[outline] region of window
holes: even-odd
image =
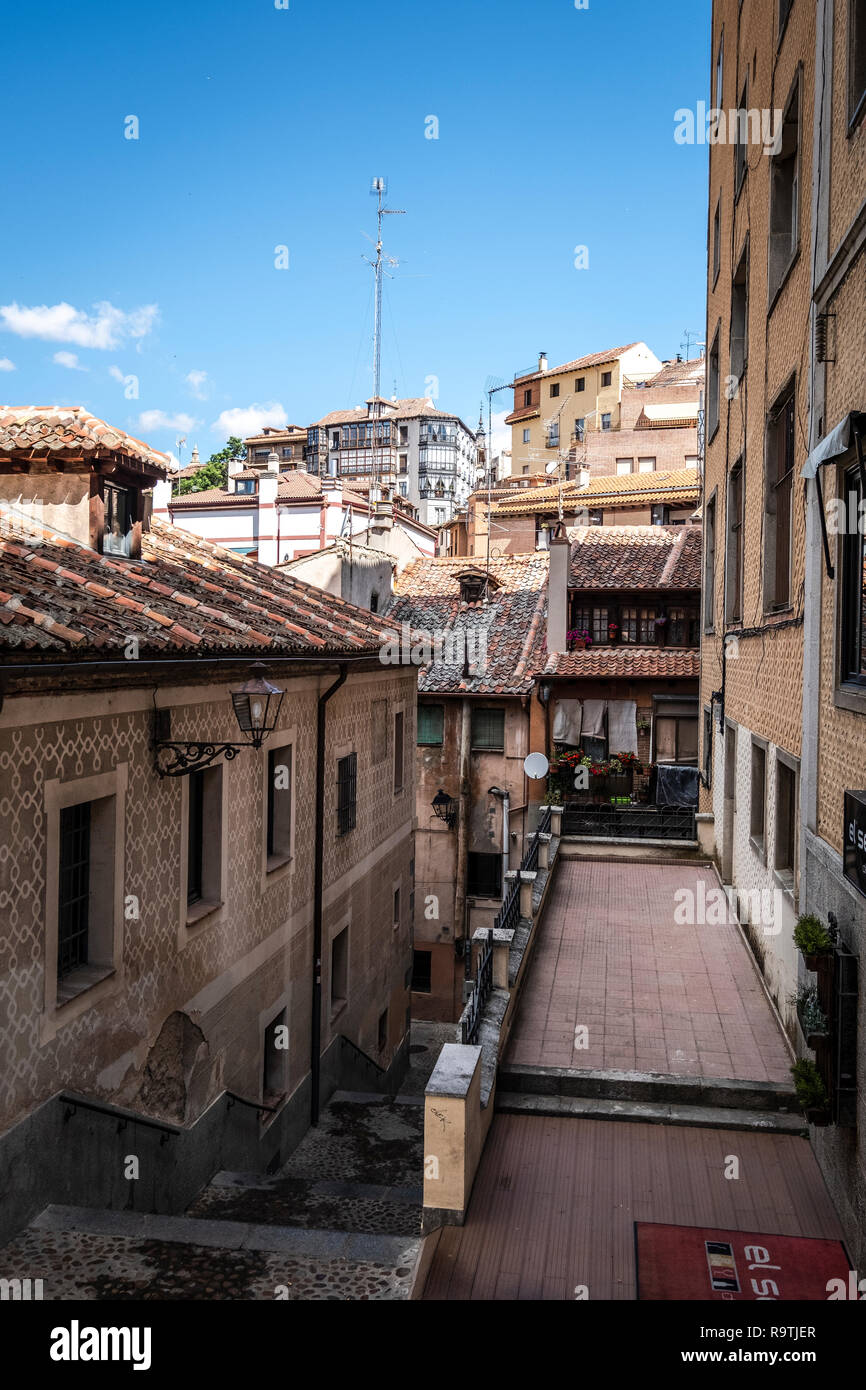
[[[638,459],[638,473],[644,473],[656,471],[656,457],[644,457]]]
[[[504,733],[505,711],[499,708],[473,708],[471,722],[471,749],[504,751]]]
[[[665,629],[667,636],[667,645],[681,647],[699,645],[698,617],[697,612],[693,609],[682,607],[673,607],[668,610],[668,622]]]
[[[91,843],[91,803],[86,802],[60,810],[60,843],[58,909],[58,946],[57,973],[59,979],[86,965],[89,957],[90,867]]]
[[[787,607],[790,601],[792,502],[795,435],[795,396],[792,384],[772,412],[768,423],[766,457],[764,584],[765,588],[765,607],[769,610]]]
[[[268,771],[267,798],[267,856],[269,861],[284,862],[291,854],[292,782],[292,745],[267,750]]]
[[[742,89],[737,117],[736,139],[735,146],[735,195],[739,194],[748,169],[748,78],[746,78]]]
[[[766,788],[766,746],[753,738],[751,748],[750,836],[752,840],[763,856],[765,852]]]
[[[584,441],[585,431],[585,417],[578,417],[575,422],[575,436],[576,442],[581,443]]]
[[[645,645],[655,643],[657,634],[654,621],[656,614],[656,608],[623,607],[621,611],[620,636],[623,643],[635,643]]]
[[[331,1018],[344,1007],[348,998],[348,939],[349,929],[347,925],[333,939],[331,945],[330,1004]]]
[[[408,426],[404,425],[399,425],[399,443],[402,445],[408,443]]]
[[[337,450],[339,447],[339,433],[335,431],[332,435],[332,449]],[[347,437],[348,439],[348,432]]]
[[[720,272],[721,254],[721,194],[717,203],[713,221],[712,246],[713,284],[714,286]]]
[[[395,795],[403,791],[404,757],[404,714],[401,710],[394,715],[394,752],[393,775],[393,790]]]
[[[776,764],[775,866],[777,874],[787,887],[793,888],[796,874],[797,796],[797,773],[777,752]]]
[[[655,746],[654,760],[660,763],[669,763],[689,765],[698,765],[698,724],[697,709],[689,704],[672,702],[657,703],[653,723]]]
[[[744,514],[743,464],[740,459],[730,471],[728,482],[728,496],[726,512],[727,530],[726,575],[726,622],[738,622],[742,619],[743,605]]]
[[[399,457],[399,472],[405,475],[408,471],[408,456],[402,453]]]
[[[432,953],[428,951],[415,949],[413,953],[413,962],[411,984],[411,991],[421,993],[431,993],[431,971]]]
[[[473,896],[495,898],[501,897],[501,885],[502,855],[496,854],[468,852],[467,893]]]
[[[616,474],[620,475],[631,474],[633,466],[633,460],[630,458],[618,458],[616,461]]]
[[[718,110],[722,109],[723,105],[724,77],[724,34],[720,38],[717,55],[715,77],[715,105]]]
[[[132,533],[134,510],[134,495],[131,490],[106,481],[104,485],[104,524],[102,549],[105,554],[129,556],[131,552]]]
[[[848,83],[849,92],[848,101],[849,124],[853,126],[866,109],[866,0],[849,0],[849,45],[848,64],[849,68]]]
[[[380,1053],[386,1050],[388,1039],[388,1028],[389,1012],[386,1008],[379,1017],[378,1024],[377,1037],[378,1049]]]
[[[713,721],[711,707],[705,707],[703,714],[702,774],[704,786],[709,789],[712,784]]]
[[[708,439],[712,438],[718,428],[720,419],[720,364],[719,341],[720,329],[717,329],[710,352],[708,371],[707,400],[707,425]]]
[[[769,238],[768,301],[772,304],[788,272],[797,248],[799,232],[798,217],[799,187],[799,85],[795,90],[784,115],[780,150],[772,157],[770,169],[770,215]]]
[[[401,891],[398,886],[393,893],[393,914],[392,921],[393,929],[397,930],[401,923]]]
[[[527,389],[529,390],[524,390],[523,397],[523,403],[524,407],[529,407],[532,403],[532,393],[531,389]]]
[[[612,371],[606,371],[601,373],[601,387],[603,388],[612,386]]]
[[[794,0],[779,0],[778,17],[778,33],[780,43],[784,33],[792,5]]]
[[[523,443],[527,445],[530,441],[530,429],[524,427],[523,432]]]
[[[263,1050],[262,1103],[268,1105],[273,1105],[285,1094],[288,1051],[284,1043],[287,1037],[288,1019],[287,1011],[284,1007],[265,1028]]]
[[[601,417],[601,426],[603,431],[609,431],[611,428],[611,413],[604,413]]]
[[[715,493],[706,504],[704,531],[704,632],[714,631],[715,601],[715,557],[716,535],[716,498]]]
[[[204,915],[219,905],[222,897],[222,765],[193,772],[185,779],[188,787],[187,824],[186,898],[188,915],[195,919]]]
[[[187,901],[189,905],[202,900],[203,876],[203,819],[204,771],[197,771],[190,774],[189,781],[187,887]]]
[[[550,386],[550,398],[558,398],[560,394],[560,383],[552,383]]]
[[[248,495],[255,493],[255,479],[242,479],[235,482],[235,487],[236,493]]]
[[[850,529],[842,538],[840,659],[839,679],[842,684],[866,686],[866,543],[858,525]],[[862,492],[858,467],[845,475],[844,496],[850,499],[853,493],[857,518],[861,515]]]
[[[547,442],[546,447],[551,448],[558,448],[560,440],[559,425],[559,421],[553,421],[548,425]]]
[[[357,755],[353,752],[337,762],[337,833],[342,836],[356,827]]]
[[[578,377],[575,382],[575,392],[581,392],[585,391],[585,377]]]
[[[670,525],[670,507],[665,504],[653,504],[651,508],[651,525]]]
[[[379,612],[379,593],[375,590],[371,592],[370,599],[370,609],[371,613],[376,614]]]
[[[730,335],[730,374],[739,380],[745,368],[748,356],[748,287],[749,265],[749,241],[748,236],[735,272],[732,287]]]

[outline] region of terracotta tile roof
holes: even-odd
[[[568,531],[572,545],[569,587],[584,590],[698,590],[700,586],[701,562],[701,525],[688,523],[682,526],[595,526],[576,528]]]
[[[111,453],[119,453],[164,474],[169,467],[169,457],[130,435],[94,416],[82,407],[0,407],[0,457],[42,458],[47,455],[67,459],[104,457]]]
[[[606,364],[617,360],[630,350],[640,345],[637,341],[614,349],[594,353],[565,363],[559,366],[529,373],[517,379],[522,383],[537,378],[545,378],[563,373]]]
[[[455,415],[437,409],[429,398],[405,398],[395,401],[379,398],[389,408],[379,417],[383,420],[393,420],[424,416],[452,419],[458,419]],[[368,413],[368,403],[363,406],[347,410],[331,412],[314,423],[320,427],[328,427],[335,424],[365,422],[376,418]]]
[[[219,488],[211,488],[174,498],[170,502],[171,512],[194,509],[201,507],[248,507],[257,505],[256,493],[237,493]],[[322,499],[321,478],[296,469],[279,473],[277,488],[277,500],[284,502],[307,502],[320,503]],[[368,507],[368,500],[344,484],[341,498],[358,506]],[[235,475],[246,479],[261,477],[261,470],[249,469]]]
[[[387,621],[275,569],[259,565],[180,529],[157,522],[142,538],[142,562],[101,555],[43,528],[44,541],[30,544],[19,520],[7,512],[0,527],[0,644],[7,666],[42,655],[55,659],[71,653],[83,659],[120,659],[131,637],[138,637],[140,657],[266,653],[316,656],[379,651],[390,626]]]
[[[563,503],[568,511],[586,507],[598,508],[607,505],[642,507],[659,503],[688,506],[699,499],[699,480],[697,469],[689,468],[662,472],[594,476],[583,489],[574,481],[563,484]],[[551,514],[558,510],[558,487],[547,485],[515,494],[503,499],[494,506],[493,512],[504,515]]]
[[[544,670],[545,675],[578,678],[699,678],[700,656],[698,650],[631,646],[597,647],[582,651],[550,655]]]
[[[646,387],[659,387],[682,384],[693,381],[699,382],[704,380],[706,372],[706,359],[699,358],[680,362],[672,361],[665,364],[660,372],[646,382]]]
[[[415,631],[452,634],[457,642],[465,641],[463,634],[484,634],[474,637],[478,657],[486,656],[484,673],[464,678],[462,652],[458,652],[458,661],[449,664],[447,646],[443,658],[419,669],[419,692],[524,695],[545,663],[545,625],[548,560],[547,554],[525,554],[490,561],[490,576],[495,586],[487,603],[461,603],[459,575],[465,572],[484,573],[484,564],[469,557],[422,559],[409,564],[394,580],[394,597],[386,613],[389,624],[407,623]],[[466,643],[470,660],[473,654],[472,635]]]

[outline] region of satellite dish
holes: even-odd
[[[559,466],[558,462],[552,461],[546,465],[545,472],[549,475],[554,473],[558,471]]]
[[[525,774],[532,780],[540,780],[547,776],[549,769],[549,762],[547,758],[543,753],[536,752],[530,754],[525,758],[523,766]]]

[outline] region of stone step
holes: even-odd
[[[223,1170],[213,1176],[207,1187],[230,1189],[239,1194],[243,1192],[280,1192],[293,1182],[313,1195],[338,1197],[363,1201],[388,1201],[393,1203],[420,1206],[423,1198],[423,1184],[409,1185],[387,1185],[362,1183],[354,1181],[325,1179],[314,1181],[300,1178],[294,1179],[276,1175],[271,1176],[257,1172],[236,1172]]]
[[[571,1096],[519,1094],[512,1092],[497,1092],[495,1106],[496,1112],[544,1117],[609,1120],[780,1134],[809,1137],[805,1120],[800,1114],[694,1105],[677,1105]]]
[[[31,1222],[30,1229],[42,1232],[71,1232],[103,1236],[118,1236],[136,1240],[168,1242],[225,1250],[258,1250],[295,1258],[368,1261],[384,1265],[403,1265],[414,1262],[421,1245],[420,1235],[411,1237],[289,1227],[224,1220],[196,1219],[181,1215],[163,1215],[50,1205]]]
[[[498,1092],[538,1096],[557,1096],[682,1106],[800,1113],[792,1084],[755,1080],[743,1080],[633,1071],[599,1070],[508,1063],[499,1067]]]

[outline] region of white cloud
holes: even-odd
[[[112,365],[108,370],[110,376],[115,380],[121,383],[123,383],[125,379],[124,374],[118,366]]]
[[[90,315],[65,302],[50,306],[45,305],[29,307],[14,303],[0,307],[0,317],[6,329],[20,337],[72,343],[83,348],[107,349],[115,347],[126,338],[141,338],[149,333],[158,315],[157,305],[143,306],[127,314],[106,300],[93,305],[97,313]]]
[[[202,370],[191,370],[184,379],[190,387],[191,394],[199,400],[203,400],[207,399],[209,392],[209,384],[207,380],[207,372]]]
[[[147,432],[159,429],[166,429],[189,432],[199,426],[202,422],[187,414],[180,412],[172,415],[158,409],[143,411],[139,416],[139,427]]]
[[[232,436],[242,438],[260,431],[263,426],[282,428],[288,424],[288,419],[285,409],[281,404],[273,402],[266,404],[253,404],[247,407],[238,407],[222,411],[211,426],[211,430],[225,438]]]
[[[492,456],[495,457],[505,451],[511,451],[512,445],[512,432],[511,427],[505,424],[506,417],[510,412],[506,410],[492,413]]]
[[[53,356],[53,362],[56,364],[71,370],[87,371],[90,369],[80,364],[77,354],[64,350],[56,352]]]
[[[9,372],[16,370],[15,364],[8,358],[4,357],[0,359],[0,371]]]

